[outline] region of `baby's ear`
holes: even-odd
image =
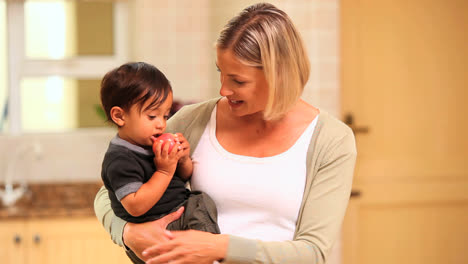
[[[125,113],[123,109],[117,106],[115,106],[111,108],[110,112],[110,116],[113,122],[120,127],[122,127],[125,123],[125,118],[124,120]]]

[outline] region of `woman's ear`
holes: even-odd
[[[110,112],[110,116],[113,122],[119,126],[120,127],[121,127],[125,124],[125,120],[124,117],[125,113],[123,109],[117,106],[115,106],[111,108]]]

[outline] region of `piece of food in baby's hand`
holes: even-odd
[[[176,144],[176,143],[175,139],[174,134],[170,133],[165,133],[156,138],[156,141],[162,140],[163,142],[161,149],[162,148],[163,148],[166,143],[167,143],[171,144],[169,146],[168,152],[172,152],[171,151]]]

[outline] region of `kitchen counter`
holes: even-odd
[[[12,206],[6,207],[0,204],[0,219],[37,218],[62,217],[76,217],[95,216],[93,206],[95,196],[102,184],[101,182],[87,182],[83,183],[76,183],[32,183],[28,185],[28,192]]]
[[[94,216],[94,199],[96,194],[103,184],[100,182],[79,182],[75,183],[34,183],[28,185],[28,192],[12,206],[6,207],[0,204],[0,219],[29,218],[71,217],[81,217]],[[353,190],[351,194],[351,198],[356,198],[360,196],[360,191]]]

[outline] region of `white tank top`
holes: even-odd
[[[240,236],[253,239],[260,239],[264,241],[275,241],[292,240],[306,182],[306,153],[317,121],[317,117],[313,120],[293,146],[286,151],[274,156],[262,158],[238,155],[228,152],[221,146],[216,137],[216,106],[213,111],[209,122],[193,154],[194,169],[191,184],[192,189],[206,192],[215,201],[218,212],[218,223],[222,233]]]

